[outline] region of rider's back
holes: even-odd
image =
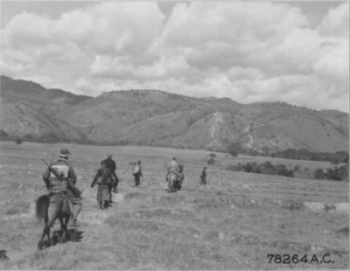
[[[75,176],[75,174],[72,174],[73,172],[72,168],[66,160],[60,159],[49,166],[51,168],[56,171],[56,173],[60,176],[60,180],[51,172],[47,169],[43,176],[44,181],[49,183],[49,194],[53,193],[54,194],[63,192],[63,193],[67,192],[68,188],[68,180],[70,179],[73,183],[73,185],[76,181]]]
[[[172,171],[179,172],[180,168],[179,170],[179,166],[178,164],[175,160],[171,160],[173,161],[170,161],[167,167],[169,172],[174,172]]]

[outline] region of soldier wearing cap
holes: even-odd
[[[47,186],[50,198],[50,202],[54,202],[59,194],[65,194],[69,200],[70,209],[72,214],[72,218],[70,222],[70,227],[79,227],[77,220],[78,215],[80,212],[82,207],[81,198],[80,196],[82,192],[75,186],[76,182],[76,175],[72,166],[68,162],[69,155],[72,154],[66,149],[62,149],[60,152],[59,159],[49,166],[53,169],[62,177],[59,180],[48,168],[43,175],[43,179]]]
[[[109,200],[110,202],[110,197],[109,184],[110,184],[112,180],[111,171],[110,169],[106,167],[106,161],[105,160],[101,161],[101,166],[98,170],[91,184],[91,188],[93,188],[96,183],[98,187],[97,194],[98,209],[103,209],[107,208],[108,202]]]
[[[117,193],[117,186],[119,182],[119,180],[115,172],[117,167],[115,162],[112,158],[113,156],[112,154],[108,154],[107,159],[103,160],[105,161],[105,165],[111,172],[112,180],[110,184],[108,186],[109,189],[110,201],[112,201],[112,188],[114,188],[114,192]]]
[[[201,176],[201,180],[200,185],[205,185],[207,184],[206,175],[206,171],[207,167],[204,167],[203,169],[200,178]]]

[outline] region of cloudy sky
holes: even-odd
[[[195,2],[18,2],[2,2],[1,17],[1,74],[34,81],[48,88],[60,88],[74,93],[95,96],[111,90],[154,89],[196,97],[212,96],[217,97],[228,97],[243,104],[262,101],[282,101],[315,109],[336,109],[349,112],[349,2],[343,2]]]

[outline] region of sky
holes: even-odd
[[[58,88],[78,94],[97,96],[107,91],[138,89],[155,89],[195,97],[227,97],[244,104],[258,102],[281,101],[318,110],[333,109],[349,112],[349,2],[343,2],[191,2],[66,2],[56,2],[4,1],[1,6],[1,57],[0,62],[1,74],[14,78],[34,81],[48,88]]]

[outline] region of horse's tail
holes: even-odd
[[[43,220],[47,220],[48,211],[49,203],[50,205],[50,200],[48,195],[41,195],[36,201],[36,217],[40,220],[45,219]]]

